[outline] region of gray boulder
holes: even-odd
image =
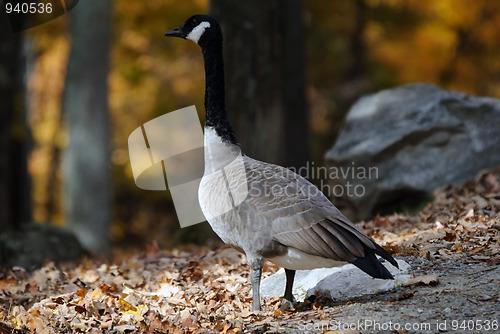
[[[330,298],[336,301],[347,301],[351,299],[365,295],[370,295],[392,290],[404,285],[412,279],[410,264],[400,259],[396,259],[399,269],[385,262],[387,269],[394,275],[395,280],[388,280],[374,279],[367,274],[362,272],[352,264],[347,264],[339,267],[327,268],[321,268],[310,270],[297,270],[292,291],[295,298],[299,301],[306,300],[309,296],[313,295]],[[284,293],[286,282],[286,277],[284,269],[282,267],[278,272],[264,279],[261,284],[260,291],[263,298],[281,297]]]
[[[500,100],[486,97],[477,97],[458,92],[444,90],[429,84],[410,84],[363,97],[354,104],[347,116],[345,125],[333,147],[325,154],[326,162],[329,173],[329,190],[333,201],[352,219],[366,219],[377,213],[403,206],[409,208],[419,204],[424,199],[432,197],[433,190],[441,186],[451,184],[461,184],[475,176],[480,170],[500,165]]]
[[[17,266],[28,270],[32,270],[42,266],[46,260],[58,262],[64,262],[74,260],[87,253],[72,232],[66,229],[48,224],[27,223],[29,224],[23,224],[16,230],[4,230],[0,231],[0,267],[12,267]]]

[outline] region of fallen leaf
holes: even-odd
[[[413,278],[404,284],[404,286],[419,285],[425,285],[434,286],[438,284],[439,283],[439,279],[437,275],[420,275],[422,276],[417,276]]]
[[[486,263],[489,266],[500,264],[500,258],[491,258],[487,260]]]

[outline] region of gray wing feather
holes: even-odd
[[[308,181],[292,171],[280,166],[265,163],[245,157],[245,165],[250,194],[245,201],[249,208],[254,208],[248,211],[248,220],[251,225],[253,215],[260,215],[269,225],[263,228],[271,229],[271,235],[273,239],[288,247],[293,247],[307,253],[329,258],[340,261],[352,261],[357,258],[365,256],[365,247],[375,249],[374,243],[367,237],[353,224],[314,186]]]

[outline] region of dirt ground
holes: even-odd
[[[244,256],[229,248],[186,247],[169,251],[160,250],[153,241],[145,251],[123,254],[108,260],[88,258],[75,263],[63,264],[46,263],[43,267],[28,273],[22,268],[3,269],[0,273],[0,333],[287,333],[500,333],[500,169],[480,173],[475,179],[461,187],[446,187],[436,191],[434,201],[417,214],[394,214],[359,223],[360,227],[397,258],[402,258],[412,265],[413,283],[388,292],[347,300],[311,299],[291,310],[280,312],[280,297],[263,300],[263,312],[251,312],[249,269]],[[280,268],[269,264],[264,269],[264,278],[273,274]]]
[[[417,333],[500,333],[500,266],[468,261],[451,261],[435,263],[417,258],[407,257],[403,259],[412,265],[412,273],[416,275],[436,275],[440,282],[429,285],[423,284],[400,288],[392,291],[372,296],[368,296],[353,300],[341,300],[333,301],[320,312],[313,310],[299,312],[285,320],[257,321],[247,326],[249,332],[260,333],[338,333]]]
[[[251,312],[249,273],[244,257],[230,249],[207,250],[201,257],[187,251],[172,255],[161,252],[138,255],[120,265],[103,263],[97,266],[88,261],[75,268],[60,269],[50,264],[26,277],[1,281],[0,333],[139,333],[399,333],[500,333],[500,266],[497,261],[484,262],[483,255],[473,257],[465,255],[459,260],[424,259],[416,257],[400,257],[412,266],[410,273],[417,278],[414,283],[388,292],[347,300],[310,300],[294,309],[283,312],[278,311],[280,298],[264,300],[264,312]],[[268,266],[265,276],[273,274],[279,268]],[[176,271],[179,276],[169,274]]]

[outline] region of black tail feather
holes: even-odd
[[[394,266],[399,269],[399,266],[395,259],[389,254],[380,246],[374,242],[373,242],[376,248],[375,249],[373,252],[388,261]]]
[[[381,247],[374,243],[376,247],[375,249],[370,249],[366,246],[365,251],[366,255],[362,258],[358,258],[351,263],[366,273],[375,278],[386,279],[394,279],[393,275],[389,272],[387,268],[378,260],[375,254],[379,255],[388,261],[393,265],[398,268],[399,268],[397,263],[392,256],[391,256],[386,252]]]

